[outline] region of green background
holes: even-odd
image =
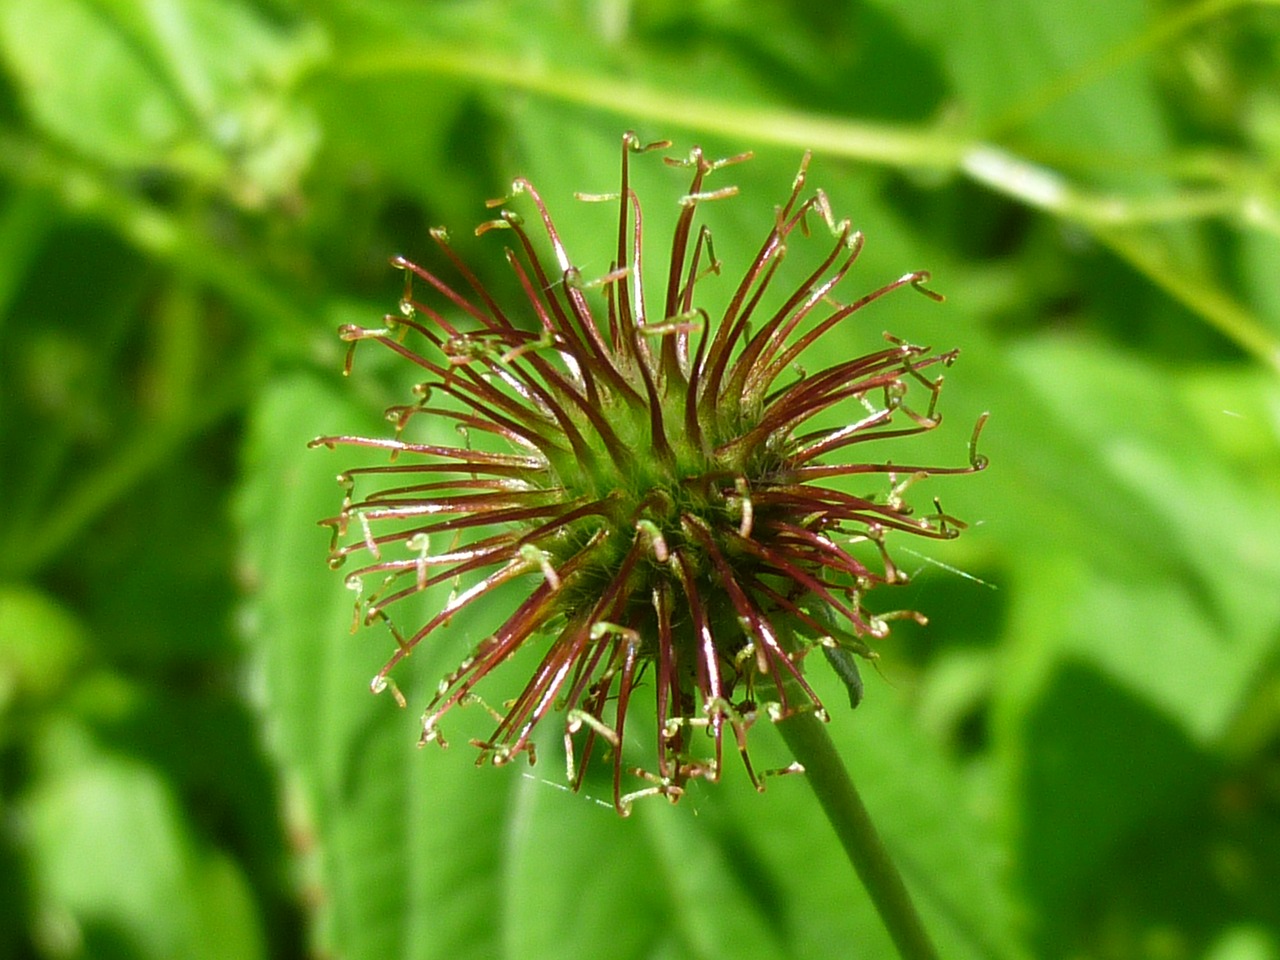
[[[420,709],[483,626],[460,621],[396,675],[410,709],[367,691],[392,642],[378,629],[349,634],[352,596],[323,561],[344,455],[304,448],[320,432],[385,433],[381,408],[406,399],[412,372],[368,349],[343,381],[339,323],[375,324],[400,296],[388,256],[433,257],[428,228],[441,224],[500,297],[517,292],[495,237],[470,232],[520,173],[540,186],[585,277],[608,271],[610,213],[571,196],[614,189],[622,131],[756,159],[718,175],[742,194],[706,209],[727,274],[746,267],[808,147],[812,179],[868,238],[845,298],[925,267],[947,304],[899,293],[847,322],[827,343],[831,358],[877,349],[881,331],[963,352],[942,399],[949,423],[918,446],[920,460],[962,464],[970,423],[988,409],[987,473],[924,485],[973,526],[958,542],[894,545],[915,580],[886,602],[928,612],[929,627],[895,630],[856,714],[837,708],[830,728],[947,958],[1280,958],[1280,11],[1274,3],[1002,0],[730,3],[724,0],[419,3],[402,0],[0,0],[0,955],[22,957],[666,958],[885,957],[891,948],[800,776],[776,778],[757,796],[737,766],[675,807],[651,799],[622,821],[601,803],[607,784],[567,794],[551,728],[538,766],[474,769],[464,724],[448,751],[415,749]],[[644,156],[634,161],[656,264],[687,176]],[[756,729],[760,766],[787,761],[774,730]],[[813,678],[833,706],[842,694],[823,670]]]

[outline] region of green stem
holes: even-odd
[[[937,960],[938,955],[911,900],[900,873],[892,861],[824,724],[812,711],[802,711],[779,722],[777,726],[797,760],[805,768],[806,776],[860,879],[876,907],[903,960]]]

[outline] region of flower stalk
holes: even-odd
[[[884,845],[850,775],[825,726],[810,711],[794,714],[778,722],[778,729],[798,763],[803,766],[806,777],[856,873],[871,899],[901,957],[905,960],[937,960],[938,954],[912,901],[902,877]]]

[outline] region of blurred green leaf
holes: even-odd
[[[1021,775],[1019,802],[1025,877],[1035,897],[1042,903],[1060,902],[1079,894],[1078,886],[1140,821],[1177,811],[1184,798],[1207,783],[1214,768],[1209,758],[1197,751],[1177,724],[1121,690],[1103,673],[1076,662],[1057,668],[1026,721],[1024,735],[1036,748],[1027,752]],[[1050,939],[1061,922],[1050,910],[1040,914]]]
[[[146,162],[156,151],[172,144],[180,136],[187,121],[179,94],[129,44],[116,25],[89,4],[75,0],[16,0],[6,4],[0,26],[6,60],[27,89],[28,104],[37,122],[72,143],[113,163],[138,164]]]
[[[247,7],[231,0],[170,0],[148,6],[120,0],[10,0],[0,18],[0,45],[35,120],[50,134],[88,156],[111,165],[134,169],[169,164],[203,182],[227,184],[239,201],[253,206],[294,188],[315,147],[317,133],[310,115],[281,95],[321,53],[318,36],[288,36]]]
[[[1187,733],[1200,743],[1214,742],[1239,707],[1240,699],[1273,656],[1280,631],[1280,596],[1273,588],[1280,580],[1280,516],[1266,507],[1274,498],[1274,484],[1247,481],[1214,452],[1216,432],[1235,428],[1238,416],[1270,435],[1271,448],[1280,452],[1280,437],[1268,412],[1280,401],[1274,385],[1258,398],[1238,389],[1216,396],[1221,411],[1210,425],[1188,407],[1173,378],[1135,363],[1112,350],[1050,341],[1022,346],[1016,362],[1068,432],[1090,442],[1098,468],[1147,507],[1149,522],[1124,531],[1128,544],[1111,546],[1106,528],[1094,533],[1104,555],[1123,548],[1132,557],[1120,566],[1098,558],[1099,579],[1070,591],[1072,600],[1053,633],[1062,638],[1060,650],[1097,659],[1111,676],[1130,684],[1187,727]],[[1168,557],[1183,557],[1183,567],[1167,565]],[[1088,492],[1095,501],[1107,495],[1096,488]],[[1272,466],[1280,468],[1280,456],[1271,457]]]
[[[41,767],[18,807],[28,829],[36,916],[36,939],[49,954],[68,957],[229,958],[244,960],[265,956],[262,930],[244,876],[226,856],[194,840],[172,793],[157,771],[127,757],[99,749],[85,728],[65,719],[49,723],[36,747]]]
[[[24,695],[41,698],[58,691],[66,681],[69,673],[83,656],[86,646],[83,627],[76,617],[54,599],[28,587],[0,585],[0,716],[16,697]]]
[[[1028,888],[1040,905],[1046,943],[1062,935],[1068,920],[1048,907],[1086,894],[1081,885],[1098,872],[1128,836],[1156,818],[1175,815],[1217,772],[1212,754],[1273,662],[1280,629],[1280,574],[1275,515],[1264,506],[1275,497],[1274,383],[1241,378],[1198,385],[1099,344],[1056,338],[1023,342],[1011,365],[1043,408],[1033,413],[1044,437],[1033,468],[1015,463],[1015,483],[1030,474],[1050,485],[1020,503],[1027,547],[1016,570],[1005,675],[997,689],[996,735],[1002,746],[1012,819]],[[1243,444],[1254,456],[1272,450],[1251,478],[1231,465]]]
[[[306,454],[305,444],[318,435],[365,427],[376,435],[382,424],[312,377],[294,376],[268,392],[256,408],[245,452],[246,478],[239,509],[253,600],[251,636],[255,639],[272,750],[295,788],[295,833],[308,837],[316,862],[319,946],[352,957],[493,957],[501,935],[492,885],[508,806],[507,791],[492,779],[475,774],[463,747],[424,758],[411,748],[418,733],[413,715],[396,709],[390,697],[372,698],[367,685],[389,652],[389,635],[349,635],[353,595],[341,589],[341,578],[323,564],[328,537],[315,523],[337,511],[341,491],[333,476],[348,465],[324,450]],[[431,685],[452,666],[432,648],[413,658],[433,671]],[[425,691],[399,680],[417,697]],[[459,763],[469,778],[458,779]]]

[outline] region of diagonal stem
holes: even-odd
[[[909,896],[901,875],[889,855],[823,722],[811,710],[803,710],[778,722],[777,727],[797,760],[804,767],[808,780],[858,876],[876,907],[903,960],[937,960],[938,955]]]

